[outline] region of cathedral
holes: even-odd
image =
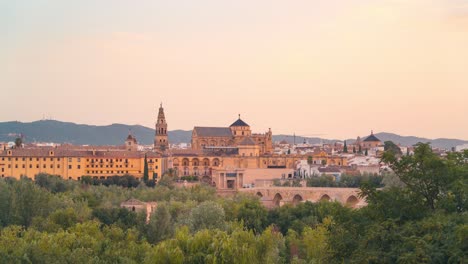
[[[268,132],[261,134],[252,133],[249,125],[241,119],[240,114],[238,119],[228,127],[194,127],[192,134],[192,139],[191,144],[193,150],[210,149],[216,150],[217,149],[230,149],[234,148],[238,149],[238,154],[241,156],[258,156],[266,154],[271,154],[273,149],[272,142],[272,132],[270,128]]]

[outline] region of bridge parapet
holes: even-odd
[[[256,188],[250,188],[240,189],[239,192],[249,193],[260,197],[265,206],[270,207],[280,206],[287,203],[296,204],[300,202],[310,201],[313,202],[318,202],[322,200],[336,201],[353,208],[359,208],[367,205],[365,199],[359,197],[360,188],[343,188],[321,187],[258,187]]]

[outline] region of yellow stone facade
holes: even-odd
[[[152,152],[145,153],[145,152],[121,150],[74,150],[44,147],[40,148],[11,149],[5,150],[0,153],[0,173],[1,177],[13,177],[18,179],[23,176],[31,178],[40,173],[44,173],[58,175],[65,179],[79,180],[83,176],[89,176],[97,178],[106,178],[110,176],[121,176],[129,174],[139,178],[143,176],[145,154],[147,157],[149,173],[149,177],[160,177],[165,169],[165,163],[163,159],[159,154]]]

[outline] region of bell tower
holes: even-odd
[[[156,150],[160,150],[164,151],[168,149],[169,147],[167,132],[167,125],[165,117],[164,110],[161,103],[158,114],[158,116],[155,127],[155,132],[154,149]]]

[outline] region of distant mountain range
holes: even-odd
[[[130,130],[136,137],[140,144],[149,145],[153,143],[154,135],[154,129],[138,125],[115,124],[104,126],[97,126],[58,121],[54,120],[41,120],[27,123],[12,121],[14,122],[0,122],[0,141],[7,142],[14,141],[19,134],[25,135],[25,142],[44,142],[67,143],[81,145],[122,145]],[[466,140],[440,138],[438,139],[430,139],[411,136],[402,136],[395,134],[382,132],[375,134],[380,140],[385,141],[390,140],[403,146],[413,145],[419,142],[429,142],[435,147],[448,149],[463,144],[468,144]],[[291,135],[273,135],[273,141],[280,141],[285,140],[290,143],[296,142],[297,143],[307,142],[311,144],[324,143],[332,143],[340,140],[316,138],[295,137]],[[191,139],[192,130],[173,130],[168,132],[169,140],[172,143],[189,143]],[[351,143],[356,139],[349,139],[348,142]],[[365,135],[360,137],[364,139]]]

